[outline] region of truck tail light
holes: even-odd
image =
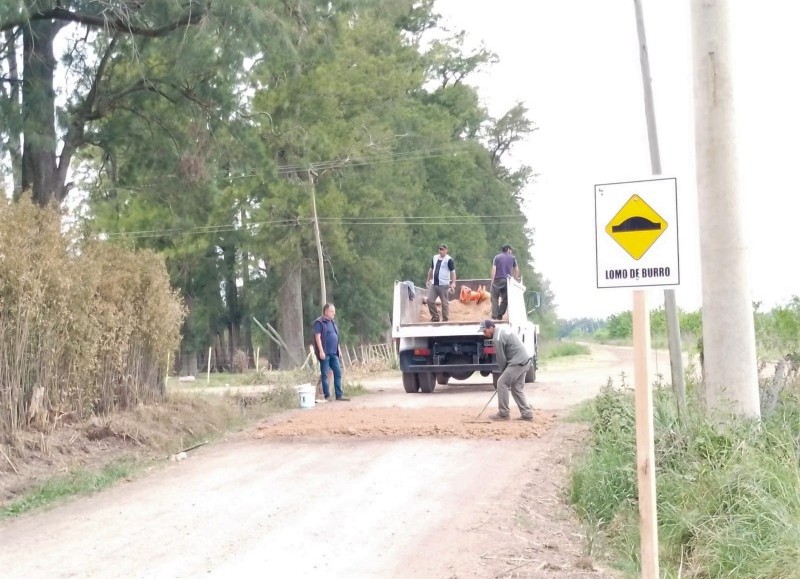
[[[483,353],[486,354],[494,354],[497,352],[496,351],[494,346],[483,347]]]
[[[428,348],[416,348],[414,351],[414,356],[422,356],[427,357],[431,355],[431,350]]]

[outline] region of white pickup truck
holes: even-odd
[[[491,317],[490,299],[479,302],[458,303],[464,286],[473,291],[490,288],[490,281],[485,279],[472,280],[458,280],[456,288],[450,299],[451,322],[431,322],[426,304],[427,289],[414,286],[411,282],[395,281],[392,324],[392,338],[396,340],[405,391],[409,393],[432,393],[437,384],[447,384],[450,379],[465,380],[476,371],[487,377],[492,373],[495,386],[499,369],[496,363],[494,345],[479,332],[480,321]],[[534,382],[537,368],[538,326],[528,319],[524,298],[525,286],[509,277],[508,284],[508,308],[504,319],[496,322],[499,326],[507,326],[520,336],[532,359],[532,364],[526,375],[526,382]]]

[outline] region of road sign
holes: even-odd
[[[657,213],[638,195],[634,194],[606,226],[605,230],[634,260],[639,260],[668,227],[667,222]]]
[[[676,178],[667,178],[642,181],[595,185],[596,244],[597,258],[597,288],[638,287],[675,285],[680,284]]]

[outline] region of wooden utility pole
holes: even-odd
[[[743,225],[743,196],[740,185],[736,139],[729,14],[731,2],[727,0],[691,0],[694,84],[696,168],[701,261],[704,377],[704,393],[707,412],[719,421],[732,414],[750,418],[760,418],[760,411],[753,314],[746,257],[746,238]]]
[[[318,258],[318,262],[320,282],[321,302],[320,309],[327,303],[327,299],[325,277],[323,255],[317,212],[315,194],[314,173],[310,168],[307,175],[311,193],[313,218],[315,240]]]
[[[643,13],[640,0],[634,0],[638,36],[647,130],[652,174],[657,176],[662,174],[660,153],[655,115],[648,51],[645,30]],[[679,318],[674,288],[664,290],[667,329],[672,383],[676,398],[679,415],[683,410],[685,403],[685,387],[682,358]]]

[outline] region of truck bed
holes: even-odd
[[[480,322],[491,317],[491,300],[487,297],[479,303],[472,301],[463,304],[459,299],[461,287],[466,286],[475,291],[481,286],[488,292],[489,280],[459,280],[449,302],[450,313],[448,322],[431,322],[427,304],[422,303],[427,300],[428,289],[416,287],[411,292],[404,281],[396,283],[392,336],[396,338],[417,337],[415,338],[479,335],[478,327]]]
[[[479,323],[483,320],[491,317],[491,301],[487,299],[479,304],[472,302],[465,304],[459,301],[457,297],[449,301],[449,321],[445,323],[457,323],[472,322]],[[426,304],[420,304],[418,321],[412,323],[416,323],[431,324],[430,313]],[[440,304],[436,304],[440,311]]]

